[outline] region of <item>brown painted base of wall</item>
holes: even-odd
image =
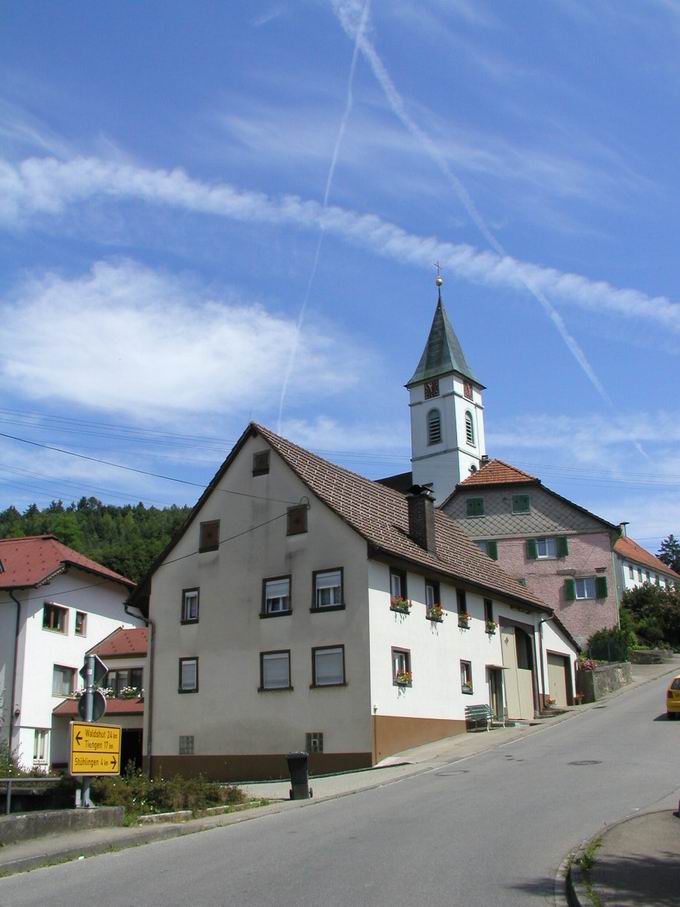
[[[289,775],[286,754],[225,754],[221,755],[166,756],[162,755],[152,756],[150,760],[152,776],[167,777],[178,775],[185,777],[193,777],[200,774],[211,780],[220,781],[245,781],[287,779]],[[371,767],[371,752],[360,753],[315,753],[309,755],[309,770],[311,775],[317,775]],[[148,768],[149,760],[145,758],[143,767]]]
[[[375,761],[379,762],[386,757],[404,750],[451,736],[467,732],[465,720],[428,719],[408,717],[375,715],[373,719]]]

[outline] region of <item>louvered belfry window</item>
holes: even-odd
[[[429,410],[427,417],[427,430],[428,444],[431,445],[440,443],[442,439],[441,422],[441,417],[438,409]]]

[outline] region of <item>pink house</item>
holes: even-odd
[[[619,597],[614,546],[619,538],[619,528],[544,486],[540,480],[498,459],[482,461],[481,468],[459,483],[441,507],[490,557],[495,558],[507,573],[525,583],[534,594],[549,605],[579,644],[583,645],[594,631],[618,625]]]

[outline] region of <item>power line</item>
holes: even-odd
[[[53,446],[0,432],[0,436],[5,438],[36,447],[53,451],[88,461],[105,465],[134,473],[200,488],[205,489],[207,485],[188,480],[156,473],[116,463],[99,458],[89,456]],[[221,488],[215,490],[227,494],[285,504],[293,505],[300,502],[283,500]]]

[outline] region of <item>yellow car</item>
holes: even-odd
[[[667,690],[666,698],[667,719],[674,719],[680,715],[680,674],[674,677]]]

